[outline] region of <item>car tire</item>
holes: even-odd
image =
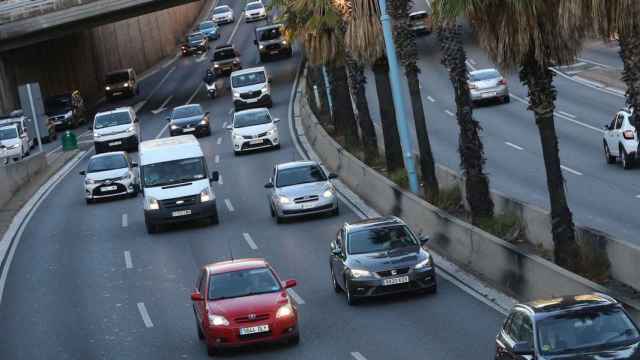
[[[330,265],[330,269],[331,283],[335,293],[339,293],[342,292],[342,289],[338,283],[337,283],[334,272],[331,266]]]
[[[346,301],[349,306],[353,306],[357,304],[357,300],[351,295],[350,287],[348,283],[348,281],[345,277],[345,289],[344,289],[346,296]]]
[[[260,54],[259,57],[260,62],[263,63],[265,62],[266,57],[262,54]]]
[[[269,101],[267,104],[267,108],[272,108],[273,106],[273,102],[274,101],[270,100]]]
[[[89,205],[93,204],[94,202],[94,200],[89,198],[85,198],[86,204]]]
[[[276,150],[279,150],[281,148],[281,144],[280,143],[276,144],[273,148]]]
[[[196,311],[195,308],[193,309],[195,322],[198,337],[200,340],[204,340],[205,338],[204,334],[201,328],[196,315]]]
[[[332,210],[331,214],[334,216],[339,216],[340,212],[340,210],[339,206],[335,206],[337,207],[333,210]]]
[[[622,165],[623,169],[627,170],[632,168],[633,164],[633,162],[629,155],[626,152],[622,146],[620,148],[620,156],[622,161]]]
[[[206,131],[205,136],[211,136],[212,132],[211,131],[211,127],[209,126]]]
[[[154,234],[158,232],[159,230],[159,225],[154,224],[145,219],[145,223],[148,235],[149,234]]]
[[[209,217],[209,221],[210,225],[215,225],[219,224],[219,218],[218,213],[216,208],[214,214]]]
[[[286,222],[286,219],[282,217],[277,214],[275,214],[276,223],[278,224],[282,224]]]
[[[616,161],[616,157],[611,155],[609,148],[606,142],[602,142],[604,143],[603,146],[604,151],[605,159],[608,164],[614,164]]]
[[[503,103],[510,103],[510,96],[508,95],[503,98]]]
[[[291,345],[298,345],[300,341],[300,333],[296,334],[288,340],[288,344]]]
[[[218,349],[215,347],[207,345],[207,354],[212,357],[215,356],[219,355],[220,353],[219,349]]]

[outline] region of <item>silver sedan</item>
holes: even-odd
[[[318,163],[310,161],[297,161],[275,165],[271,179],[265,186],[269,191],[269,203],[271,214],[278,223],[282,223],[284,219],[299,216],[329,212],[337,216],[339,212],[336,190],[330,180],[338,177],[333,174],[327,174]]]
[[[510,102],[509,89],[506,81],[502,75],[495,69],[484,69],[480,70],[469,72],[468,82],[470,90],[471,96],[473,102],[479,102],[485,100],[498,99],[505,103]]]

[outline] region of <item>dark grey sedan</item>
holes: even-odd
[[[193,134],[196,136],[207,136],[211,135],[211,130],[209,120],[209,112],[204,112],[202,108],[199,104],[192,104],[174,108],[171,116],[166,119],[170,122],[170,136],[174,136],[186,134]]]
[[[434,293],[438,290],[432,256],[422,246],[429,240],[424,237],[418,239],[404,222],[396,217],[386,217],[365,220],[352,223],[345,223],[338,233],[336,240],[331,243],[330,268],[332,284],[336,292],[345,291],[348,305],[354,305],[359,299],[409,291],[421,291]]]

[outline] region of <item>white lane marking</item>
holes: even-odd
[[[581,61],[581,62],[599,66],[601,67],[611,69],[616,67],[614,67],[598,62],[589,59],[581,58],[577,58],[577,60]]]
[[[225,129],[227,127],[228,123],[225,121],[223,124],[222,128]]]
[[[205,60],[207,55],[206,51],[205,53],[204,51],[203,54],[199,57],[196,59],[197,64],[198,63],[199,63]]]
[[[197,95],[202,88],[203,84],[204,83],[200,83],[200,85],[196,88],[194,92],[190,97],[186,103],[186,105],[189,105]]]
[[[435,102],[435,99],[430,96],[427,96],[427,99],[431,102]]]
[[[253,240],[250,234],[246,233],[243,233],[243,235],[244,239],[252,250],[257,250],[258,248],[258,247]]]
[[[293,289],[287,289],[287,290],[289,294],[298,305],[302,305],[306,303],[305,302],[302,298],[302,297],[297,294]]]
[[[218,183],[219,185],[223,185],[224,183],[223,184],[223,179],[222,175],[219,175]]]
[[[562,111],[558,111],[559,114],[575,119],[576,117],[576,116],[570,113]]]
[[[608,94],[623,98],[625,98],[625,95],[623,91],[603,87],[601,84],[597,84],[591,81],[582,78],[577,76],[569,76],[558,70],[553,68],[548,68],[553,72],[558,75],[569,80],[577,83]]]
[[[468,60],[472,65],[476,65],[477,64],[476,62],[473,58],[469,58]]]
[[[218,137],[217,142],[218,145],[220,145],[222,141],[222,137]]]
[[[133,268],[132,259],[130,251],[126,250],[128,251],[124,251],[124,257],[126,268],[129,269]]]
[[[154,326],[144,303],[140,302],[136,304],[140,313],[144,323],[147,328],[151,328]]]
[[[124,213],[126,214],[122,214],[122,223],[121,221],[122,227],[127,227],[128,225],[128,214]]]
[[[229,199],[225,199],[224,201],[227,207],[230,212],[234,212],[235,210],[230,200]]]
[[[241,23],[244,16],[244,11],[240,16],[228,40],[227,39],[227,44],[231,44],[232,40],[233,42],[233,37],[234,37]]]
[[[580,172],[563,165],[561,165],[561,168],[566,171],[575,175],[582,176],[580,175],[584,175]]]
[[[163,134],[169,126],[171,124],[167,123],[160,131],[155,138],[155,139],[159,139]]]
[[[598,128],[588,124],[579,121],[575,119],[565,115],[559,112],[554,112],[554,115],[558,117],[578,125],[589,129],[600,133],[604,133],[604,130]],[[516,100],[524,104],[528,105],[529,101],[518,96],[510,92],[510,96]]]
[[[133,108],[136,113],[140,112],[140,111],[144,106],[147,102],[147,100],[143,100],[134,105]]]
[[[351,352],[351,355],[354,359],[359,360],[367,360],[367,358],[363,356],[360,352]]]
[[[161,80],[146,98],[146,100],[148,100],[152,98],[155,93],[164,83],[172,73],[176,70],[177,66],[174,66],[173,68],[169,70]]]
[[[636,198],[640,199],[640,195],[636,195]]]
[[[167,109],[166,106],[172,99],[173,97],[173,95],[171,95],[163,102],[159,108],[150,111],[155,115],[157,115],[157,114],[162,112]]]
[[[448,109],[444,111],[446,112],[445,113],[448,115],[453,117],[454,115],[455,117],[455,114],[449,110]]]
[[[228,112],[229,116],[230,115],[233,113],[234,109],[235,108],[230,108]]]
[[[216,164],[220,162],[220,157],[219,155],[215,155],[214,161]]]
[[[510,142],[505,142],[506,145],[516,149],[519,150],[523,150],[523,148],[517,145]]]

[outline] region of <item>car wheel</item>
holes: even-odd
[[[282,224],[285,223],[286,219],[282,217],[277,214],[275,214],[276,223],[278,224]]]
[[[207,346],[207,354],[210,356],[215,356],[220,354],[218,353],[220,353],[218,349],[212,346]]]
[[[273,102],[274,101],[270,100],[269,101],[267,104],[267,108],[272,108],[273,104]]]
[[[300,340],[300,335],[298,334],[296,334],[288,340],[288,344],[292,345],[296,345],[299,344]]]
[[[347,279],[345,279],[345,290],[347,304],[350,306],[356,305],[357,304],[357,300],[353,297],[351,293],[349,284]]]
[[[209,126],[206,131],[205,137],[206,136],[211,136],[211,130],[210,126]]]
[[[623,169],[627,170],[632,168],[632,160],[629,156],[624,149],[625,148],[620,147],[620,152],[622,161],[622,165]]]
[[[149,234],[153,234],[158,232],[159,228],[159,226],[150,222],[146,219],[145,218],[145,223],[147,231]]]
[[[503,103],[510,103],[510,96],[508,95],[503,98]]]
[[[340,293],[342,290],[338,283],[337,283],[334,272],[331,266],[330,265],[330,269],[331,283],[333,288],[336,293]]]
[[[340,212],[340,209],[338,205],[337,205],[335,209],[333,210],[331,214],[334,216],[339,216]]]
[[[614,164],[616,161],[616,157],[611,155],[609,148],[606,142],[604,142],[604,146],[603,144],[605,157],[607,163],[610,164]]]
[[[89,198],[85,198],[87,206],[88,205],[90,205],[94,203],[94,200]]]
[[[262,54],[260,54],[259,57],[260,62],[263,63],[265,62],[265,56]]]
[[[210,216],[209,221],[209,222],[211,225],[215,225],[219,224],[219,218],[218,213],[216,208],[214,214]]]

